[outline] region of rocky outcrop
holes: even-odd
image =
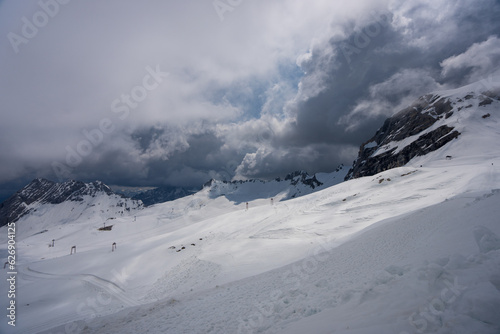
[[[310,176],[307,172],[303,171],[297,171],[289,174],[285,177],[284,181],[290,181],[291,185],[296,186],[299,182],[310,187],[314,189],[324,184],[317,180],[316,175]]]
[[[425,155],[440,148],[461,134],[452,126],[445,124],[436,127],[438,121],[452,116],[454,112],[452,103],[449,98],[442,98],[438,95],[431,94],[422,97],[409,107],[403,110],[386,120],[383,125],[370,140],[361,145],[358,157],[346,176],[345,180],[366,176],[374,175],[385,170],[406,165],[413,157]]]

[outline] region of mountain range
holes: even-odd
[[[42,207],[61,208],[58,204],[66,203],[72,203],[70,210],[72,212],[66,220],[75,218],[75,212],[81,215],[84,210],[95,206],[96,197],[106,198],[105,202],[112,201],[116,202],[113,207],[124,208],[125,210],[106,210],[107,214],[106,218],[136,211],[145,207],[174,200],[194,194],[198,190],[189,190],[188,188],[163,186],[141,192],[130,197],[116,192],[100,181],[88,183],[73,180],[57,183],[43,178],[39,178],[34,180],[13,195],[0,205],[0,227],[10,222],[15,222],[24,216],[36,212],[45,212]],[[225,196],[236,201],[247,201],[263,197],[278,197],[282,200],[302,196],[335,184],[341,182],[345,174],[345,168],[341,165],[332,173],[326,173],[310,176],[305,171],[298,171],[287,175],[284,179],[278,178],[271,181],[253,180],[229,182],[225,181],[211,180],[205,184],[203,188],[209,188],[212,197]],[[80,210],[74,211],[77,206]],[[319,177],[323,182],[318,181]]]
[[[228,182],[211,180],[199,191],[174,200],[145,207],[141,201],[117,195],[100,182],[87,184],[71,181],[59,184],[38,178],[2,205],[2,217],[16,223],[18,312],[24,316],[13,333],[56,333],[73,331],[79,333],[326,333],[364,334],[369,333],[500,333],[500,321],[496,312],[500,305],[500,170],[500,89],[478,82],[458,89],[429,93],[388,119],[375,134],[361,145],[358,157],[349,170],[341,166],[335,172],[310,175],[300,171],[272,181],[253,180]],[[7,229],[0,227],[0,259],[7,259]],[[0,296],[0,306],[8,307],[8,300],[6,294]],[[7,291],[8,281],[0,279],[0,290]],[[0,331],[12,330],[3,321]],[[112,224],[112,230],[102,230],[103,224]]]

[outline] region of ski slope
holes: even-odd
[[[26,224],[17,236],[17,326],[9,327],[5,320],[0,323],[1,333],[352,333],[500,333],[500,283],[500,147],[500,117],[496,104],[480,106],[476,105],[453,115],[448,121],[461,124],[459,137],[437,151],[414,159],[404,167],[392,169],[373,176],[347,181],[299,198],[278,201],[287,194],[278,195],[271,204],[270,198],[250,196],[248,210],[240,195],[236,201],[229,196],[214,197],[207,188],[188,197],[150,207],[112,220],[112,231],[99,231],[104,218],[86,211],[75,221],[60,225],[55,215],[22,218],[16,225]],[[6,245],[6,228],[1,228],[0,245]],[[0,291],[7,291],[7,281],[1,279]],[[1,305],[6,308],[8,296],[1,294]],[[6,246],[1,247],[0,258],[7,258]],[[77,254],[70,255],[71,246],[77,246]],[[53,238],[56,247],[47,247]]]
[[[497,241],[496,249],[482,254],[474,237],[475,227],[469,222],[481,215],[481,223],[500,233],[497,221],[499,192],[475,198],[457,198],[421,210],[416,213],[383,221],[359,236],[325,253],[322,245],[317,248],[317,253],[296,263],[256,276],[230,283],[183,293],[174,293],[164,299],[146,305],[131,307],[110,316],[73,323],[86,333],[350,333],[497,333],[500,325],[496,311],[500,301],[499,267],[500,263],[499,239],[489,230],[485,230],[486,237]],[[207,276],[208,268],[198,263],[199,276]],[[63,326],[49,333],[63,332]],[[191,272],[191,281],[197,273]]]

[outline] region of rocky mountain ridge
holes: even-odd
[[[139,208],[143,207],[142,202],[130,199],[114,192],[106,185],[100,181],[96,181],[88,183],[72,180],[61,183],[58,183],[42,178],[35,179],[4,202],[0,204],[0,227],[10,222],[15,222],[24,216],[36,210],[42,205],[58,205],[66,202],[83,203],[86,198],[94,198],[101,196],[113,198],[117,205],[127,208]]]
[[[35,213],[39,215],[46,211],[47,207],[67,203],[75,203],[75,207],[70,205],[70,212],[65,214],[61,210],[61,219],[68,221],[79,212],[77,217],[90,208],[96,213],[95,207],[100,207],[98,211],[107,218],[122,215],[127,211],[142,209],[143,207],[174,200],[191,195],[197,191],[184,188],[172,187],[160,187],[143,192],[132,197],[132,198],[114,191],[100,180],[89,183],[72,180],[61,183],[57,183],[43,178],[37,178],[21,189],[0,205],[0,227],[10,222],[15,222],[24,217]],[[286,175],[284,179],[278,178],[271,181],[256,180],[236,181],[227,181],[211,180],[204,185],[204,189],[210,192],[211,197],[226,196],[233,198],[239,198],[235,201],[248,201],[258,198],[272,197],[284,193],[282,199],[298,197],[332,185],[341,182],[345,174],[345,168],[341,165],[332,173],[322,173],[319,180],[316,174],[310,176],[306,171],[297,171]],[[100,196],[108,199],[102,201],[89,200]],[[109,203],[113,209],[104,208],[101,202]]]
[[[283,179],[279,177],[273,180],[266,181],[253,179],[249,180],[221,181],[213,179],[204,184],[204,190],[209,192],[212,198],[224,196],[236,202],[248,201],[260,198],[272,198],[278,196],[280,200],[284,200],[299,197],[337,184],[343,181],[346,171],[343,165],[339,165],[333,173],[319,173],[311,175],[304,171],[298,171],[287,174]]]
[[[500,106],[500,92],[496,90],[478,90],[471,86],[468,90],[461,89],[430,94],[420,97],[416,102],[387,119],[374,136],[361,145],[357,159],[353,162],[353,166],[346,175],[345,180],[374,175],[385,170],[406,165],[409,161],[418,156],[422,156],[439,149],[460,136],[462,113],[467,112],[473,112],[484,118],[488,117],[482,109],[486,106],[493,104]]]

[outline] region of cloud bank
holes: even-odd
[[[0,124],[0,181],[6,193],[32,177],[98,179],[111,184],[197,186],[211,178],[272,178],[299,169],[311,172],[332,171],[341,163],[349,164],[355,157],[360,143],[369,138],[385,119],[421,95],[433,90],[453,87],[482,79],[500,66],[500,4],[494,0],[462,1],[355,1],[351,3],[322,1],[307,4],[297,0],[262,1],[146,1],[90,1],[50,0],[17,2],[8,0],[0,3],[0,94],[2,98],[2,120]]]

